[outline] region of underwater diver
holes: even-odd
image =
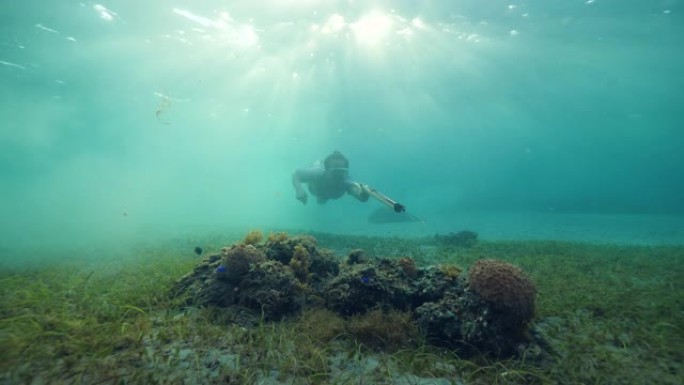
[[[391,208],[398,213],[405,212],[404,206],[392,200],[366,184],[353,181],[349,178],[349,161],[340,151],[335,151],[322,161],[317,161],[312,167],[296,169],[292,177],[292,183],[296,193],[296,199],[306,205],[308,196],[301,183],[307,183],[309,192],[316,197],[318,203],[322,204],[331,199],[338,199],[346,194],[352,195],[361,202],[365,202],[372,197]]]

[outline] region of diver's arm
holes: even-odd
[[[368,197],[372,197],[380,202],[384,204],[393,210],[398,213],[405,212],[405,206],[397,202],[376,190],[376,189],[371,187],[366,184],[359,184],[359,186],[363,192]]]
[[[365,203],[370,198],[369,191],[364,188],[364,184],[356,182],[351,182],[347,190],[347,193],[353,196],[360,201]]]
[[[300,174],[300,170],[298,170],[293,173],[292,178],[292,184],[295,190],[296,194],[296,199],[300,201],[305,204],[307,203],[307,195],[303,187],[302,188],[302,183]]]

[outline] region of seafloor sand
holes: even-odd
[[[416,212],[423,221],[390,223],[371,223],[367,217],[379,206],[348,206],[314,207],[273,220],[254,221],[232,216],[213,216],[189,223],[184,222],[152,221],[132,215],[95,223],[70,222],[66,223],[44,222],[32,224],[26,223],[4,229],[4,237],[0,238],[0,268],[26,258],[27,253],[35,255],[48,251],[89,249],[94,246],[105,249],[119,248],[140,243],[147,244],[168,245],[169,240],[200,240],[212,235],[241,237],[244,232],[255,228],[266,232],[286,230],[290,233],[321,232],[343,235],[418,238],[466,230],[477,232],[480,239],[492,241],[505,240],[550,240],[629,245],[684,245],[684,216],[669,215],[595,214],[548,212],[492,211]]]
[[[326,215],[322,224],[300,231],[287,229],[289,233],[314,232],[321,247],[332,249],[341,260],[351,249],[362,248],[372,255],[389,257],[410,256],[422,266],[456,264],[466,269],[482,257],[506,260],[525,269],[538,286],[536,326],[548,341],[554,361],[530,363],[525,356],[500,360],[485,356],[468,359],[427,345],[408,345],[397,352],[375,351],[347,332],[325,339],[312,333],[313,320],[293,317],[282,323],[261,323],[250,329],[234,323],[220,310],[177,304],[169,294],[176,280],[194,270],[199,257],[192,250],[200,245],[208,256],[240,239],[256,226],[222,229],[210,225],[183,227],[138,226],[130,241],[113,235],[105,242],[92,245],[93,239],[83,235],[80,241],[89,240],[92,244],[80,249],[75,247],[79,239],[64,237],[67,244],[49,248],[36,237],[33,251],[0,248],[0,346],[0,383],[78,383],[369,384],[507,384],[648,383],[681,384],[683,343],[681,302],[682,246],[634,247],[557,242],[563,240],[626,244],[684,244],[684,217],[479,212],[455,216],[453,220],[378,225]],[[483,241],[469,249],[437,242],[431,235],[468,229],[479,233]],[[331,319],[325,317],[317,330],[328,331]],[[281,230],[284,226],[263,227],[264,233]],[[526,242],[537,238],[555,241]]]
[[[385,236],[390,235],[406,237],[423,236],[468,229],[477,232],[483,240],[555,240],[638,245],[684,245],[684,216],[665,215],[593,214],[546,212],[474,211],[461,213],[452,216],[436,215],[426,218],[424,222],[374,224],[344,221],[340,217],[321,224],[316,230],[344,234]]]

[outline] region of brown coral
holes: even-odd
[[[513,321],[527,322],[533,318],[536,292],[535,285],[527,275],[519,268],[507,262],[490,259],[484,259],[476,262],[469,270],[469,287],[483,299],[492,304],[494,308],[508,314]]]
[[[238,303],[243,306],[260,312],[266,320],[277,320],[288,314],[298,311],[303,303],[302,292],[303,287],[295,277],[290,268],[276,261],[270,260],[252,264],[248,272],[240,284],[239,297]]]
[[[441,271],[445,278],[452,281],[458,278],[461,274],[463,270],[462,268],[454,264],[441,264],[438,266],[440,271]]]
[[[225,268],[224,278],[228,281],[237,285],[249,271],[250,265],[264,261],[266,259],[264,253],[252,245],[237,244],[229,248],[222,248],[221,251],[223,259],[223,265]]]
[[[397,260],[397,263],[407,278],[414,278],[418,275],[418,270],[414,260],[409,257],[402,257]]]
[[[276,232],[278,233],[271,232],[268,236],[268,242],[271,243],[275,243],[284,242],[289,238],[287,233],[285,232]]]
[[[251,230],[245,237],[243,241],[244,246],[245,245],[256,245],[262,241],[263,239],[263,234],[258,230]]]
[[[290,260],[289,265],[296,277],[302,282],[307,282],[309,277],[309,269],[311,265],[311,257],[309,252],[303,245],[298,244],[294,246],[293,255]]]

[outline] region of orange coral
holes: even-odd
[[[515,321],[526,322],[533,318],[536,292],[536,287],[529,277],[519,268],[507,262],[490,259],[484,259],[476,262],[469,270],[469,287],[483,299],[491,303],[495,308],[509,314]]]

